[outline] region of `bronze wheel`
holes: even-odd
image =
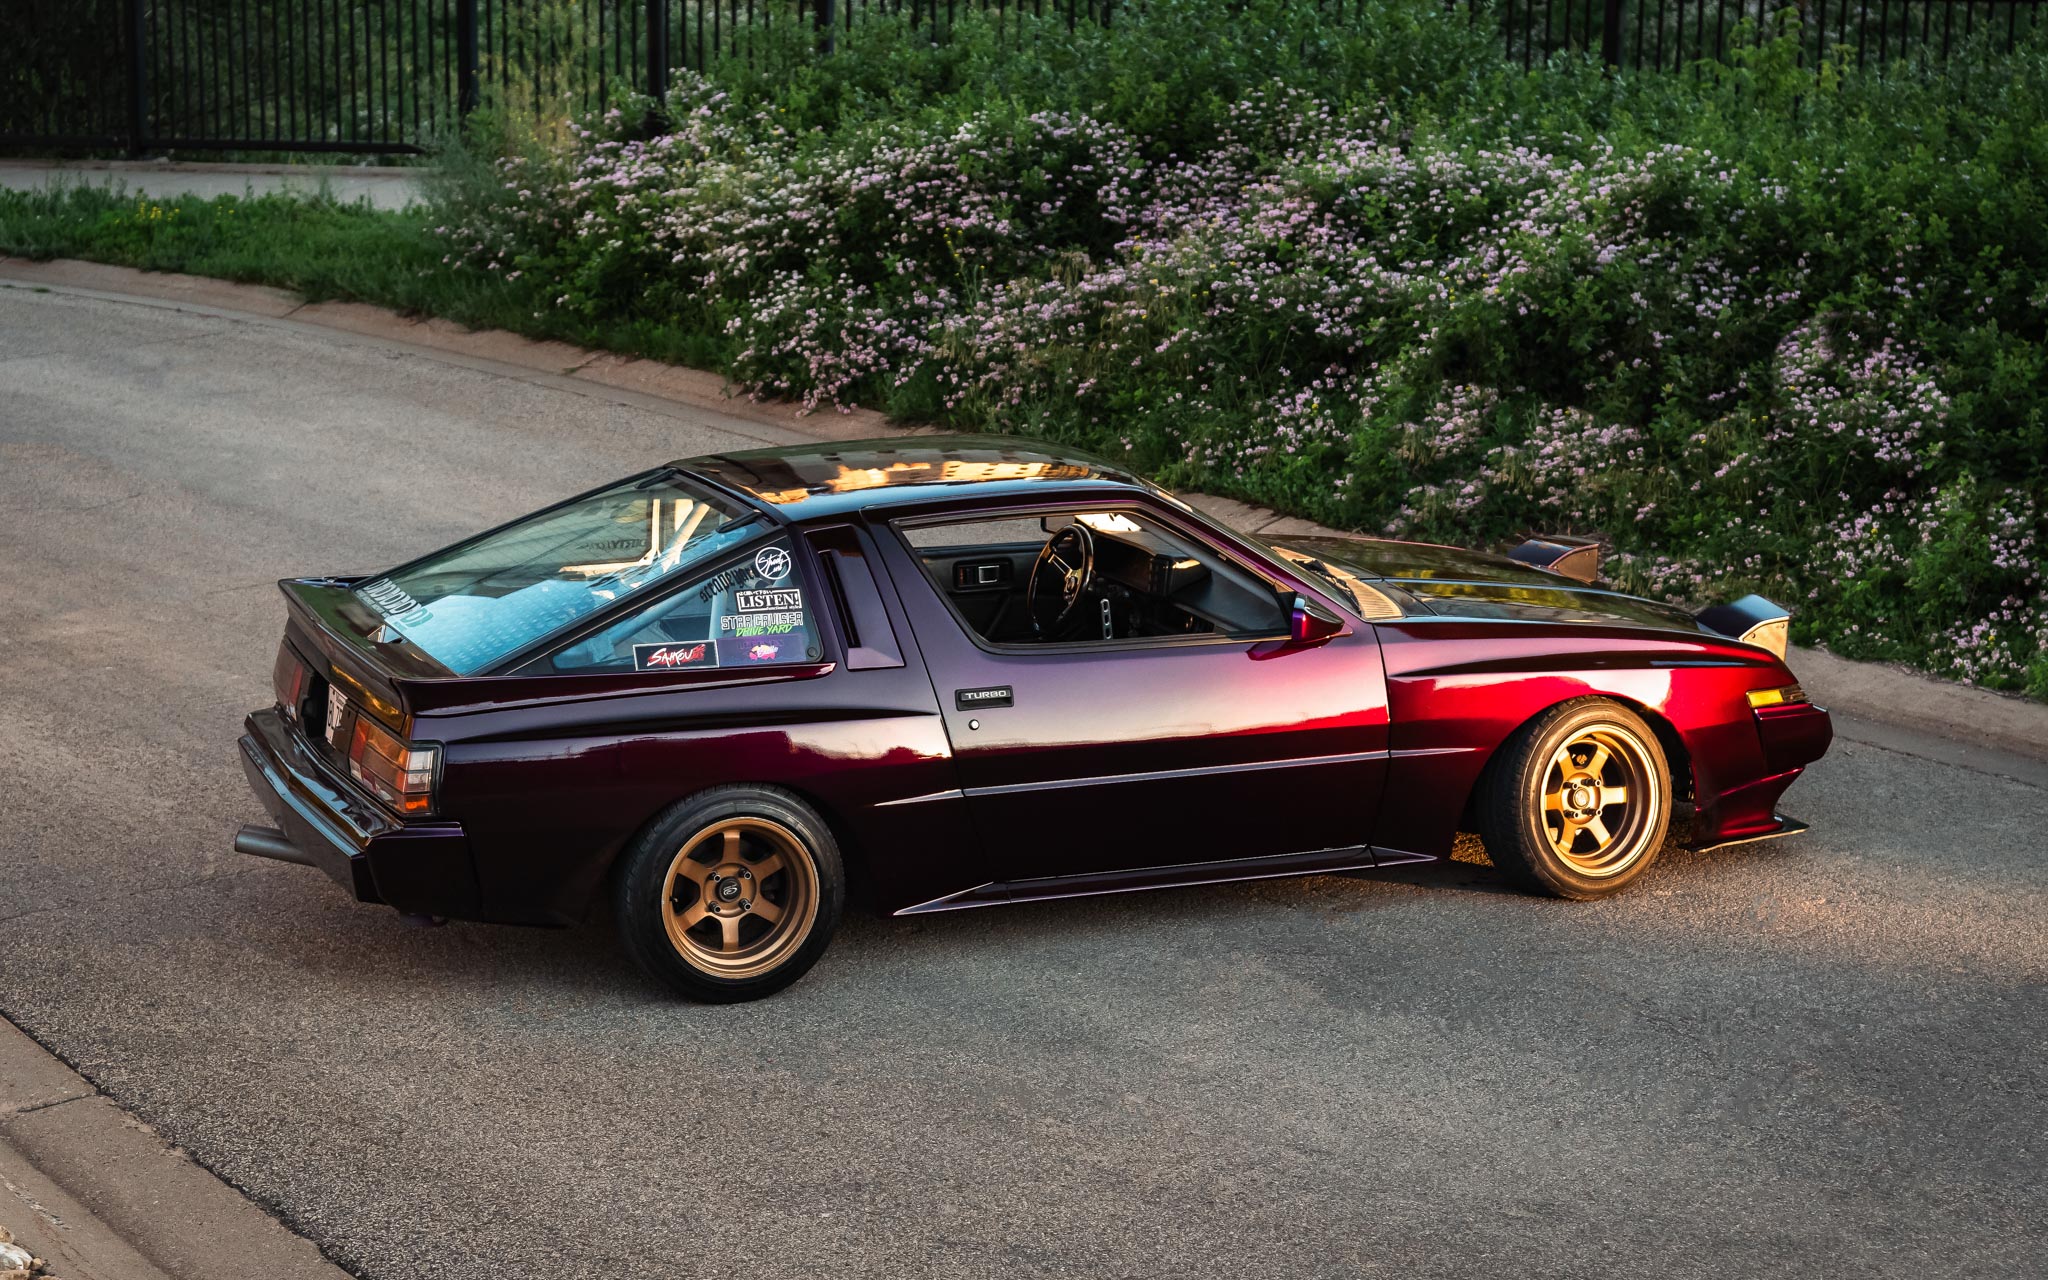
[[[1661,743],[1642,718],[1626,706],[1604,699],[1584,699],[1552,708],[1518,730],[1501,747],[1482,778],[1474,809],[1491,861],[1507,877],[1529,888],[1567,898],[1590,899],[1617,892],[1654,862],[1669,823],[1671,782]]]
[[[1635,734],[1616,724],[1594,724],[1578,730],[1555,750],[1545,774],[1541,803],[1546,835],[1558,856],[1580,874],[1597,879],[1621,874],[1645,852],[1641,831],[1658,823],[1662,789],[1652,784],[1649,751]]]
[[[624,946],[646,971],[686,996],[715,1003],[754,999],[781,989],[806,972],[822,954],[836,928],[844,897],[844,875],[837,845],[828,825],[793,793],[770,786],[726,786],[704,791],[679,802],[653,820],[622,856],[615,878],[615,912]]]
[[[800,946],[817,918],[818,873],[800,838],[772,819],[745,816],[725,819],[701,830],[673,856],[660,905],[668,942],[688,964],[720,977],[747,978],[772,970]]]

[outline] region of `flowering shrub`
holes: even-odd
[[[1714,145],[1618,126],[1607,134],[1524,124],[1515,90],[1496,93],[1492,122],[1394,115],[1385,96],[1319,94],[1278,79],[1208,106],[1203,137],[1135,109],[1039,106],[960,89],[943,104],[800,126],[786,103],[685,76],[658,136],[635,134],[645,108],[629,105],[574,131],[567,146],[517,153],[444,212],[446,261],[466,271],[534,282],[537,317],[683,331],[746,388],[824,408],[862,404],[975,429],[1033,432],[1123,455],[1167,481],[1264,501],[1332,524],[1480,544],[1531,530],[1606,534],[1623,585],[1694,605],[1757,590],[1796,608],[1795,635],[1858,656],[1901,658],[1966,680],[2048,696],[2048,618],[2041,596],[2048,379],[2040,353],[2048,307],[2040,189],[2017,177],[2017,148],[2048,169],[2038,66],[1997,107],[2014,121],[1982,155],[1894,163],[1871,150],[1849,166],[1811,137],[1774,155],[1727,135]],[[1720,102],[1790,113],[1750,68]],[[2009,202],[1952,186],[2004,182]],[[1567,79],[1589,101],[1621,90]]]

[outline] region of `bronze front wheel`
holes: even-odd
[[[1497,870],[1526,887],[1566,898],[1591,899],[1617,892],[1654,862],[1669,824],[1672,791],[1667,761],[1654,731],[1631,709],[1606,699],[1586,699],[1553,708],[1520,729],[1500,749],[1482,780],[1476,808],[1480,833]]]
[[[623,943],[645,970],[687,997],[723,1003],[756,998],[786,987],[818,960],[835,929],[845,893],[840,854],[827,824],[795,795],[767,785],[714,788],[678,803],[650,824],[622,858],[616,881],[616,912]]]
[[[1624,874],[1645,852],[1642,831],[1658,821],[1662,789],[1653,783],[1649,751],[1641,737],[1616,723],[1599,723],[1575,731],[1555,749],[1545,773],[1542,795],[1542,818],[1549,843],[1559,858],[1578,873],[1593,879]]]

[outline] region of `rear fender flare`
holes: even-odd
[[[624,863],[624,854],[645,832],[682,805],[707,791],[744,786],[769,787],[796,797],[823,821],[839,846],[850,892],[865,884],[868,873],[867,860],[850,828],[826,801],[809,789],[778,780],[722,779],[682,793],[655,809],[633,830],[603,853],[575,914],[587,924],[596,914],[600,904],[610,899],[607,891],[617,878]]]

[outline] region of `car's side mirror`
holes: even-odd
[[[1293,599],[1291,607],[1291,639],[1298,644],[1313,644],[1322,642],[1342,633],[1345,629],[1342,621],[1317,604],[1298,594]]]

